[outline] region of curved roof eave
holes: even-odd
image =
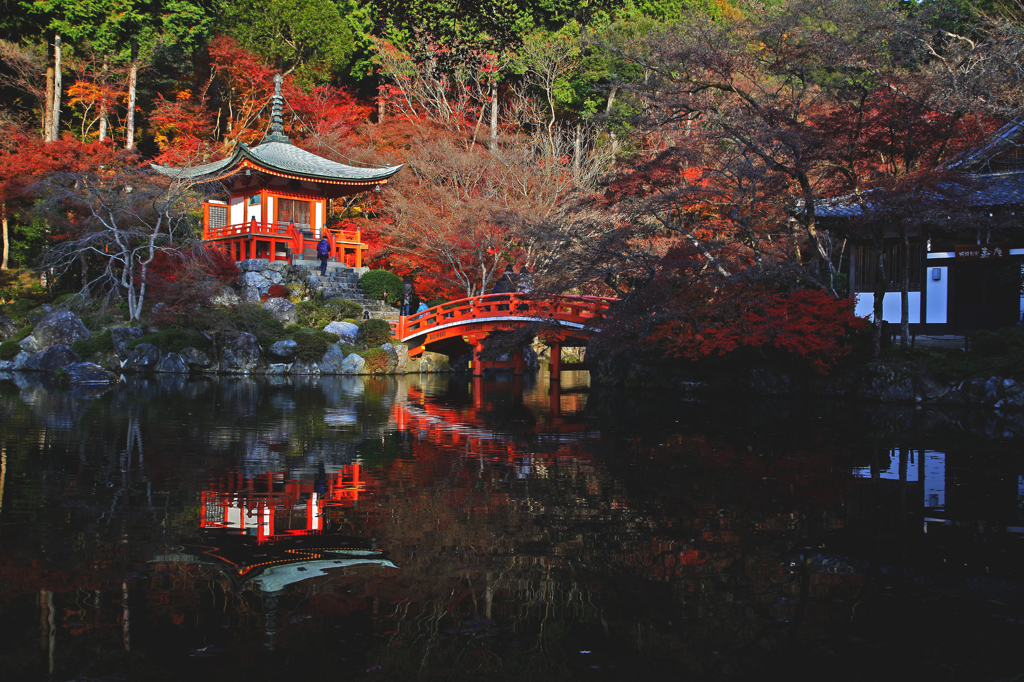
[[[369,184],[385,182],[397,173],[404,165],[380,168],[359,168],[329,160],[285,142],[268,142],[252,148],[240,143],[231,156],[222,160],[189,168],[175,168],[152,165],[153,170],[169,177],[201,181],[223,178],[226,171],[246,161],[271,172],[289,177],[295,176],[317,181]]]

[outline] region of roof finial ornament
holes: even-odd
[[[263,142],[277,142],[290,143],[289,138],[284,133],[282,107],[284,100],[281,90],[281,86],[283,82],[282,76],[279,73],[274,75],[274,94],[271,100],[272,109],[271,118],[270,132],[264,137]]]

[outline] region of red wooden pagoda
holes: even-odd
[[[275,77],[270,131],[258,146],[239,145],[229,158],[199,166],[178,168],[153,166],[156,171],[167,176],[199,183],[221,182],[227,190],[227,200],[211,200],[203,203],[204,240],[222,248],[236,260],[254,258],[295,261],[307,254],[311,256],[321,235],[327,236],[331,246],[331,256],[335,261],[361,267],[364,245],[359,230],[335,230],[325,227],[330,201],[337,198],[379,188],[403,167],[361,168],[335,162],[294,146],[284,133],[282,111],[281,76]]]

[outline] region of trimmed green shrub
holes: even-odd
[[[338,335],[320,330],[300,329],[291,333],[291,338],[298,344],[297,357],[301,360],[308,362],[319,361],[327,351],[330,345],[337,342],[340,338]]]
[[[430,308],[447,303],[448,301],[442,298],[433,298],[426,302],[427,307]]]
[[[377,348],[382,345],[392,341],[390,326],[387,321],[380,319],[369,319],[360,324],[356,339],[357,343],[362,346],[370,348]]]
[[[252,302],[245,302],[225,311],[223,321],[226,327],[223,331],[231,330],[250,333],[256,336],[261,346],[265,348],[286,336],[284,324],[259,304]]]
[[[113,352],[114,348],[111,331],[107,329],[93,334],[88,339],[79,339],[71,344],[71,349],[82,358],[86,358],[98,353]]]
[[[361,318],[363,311],[363,307],[357,302],[345,299],[338,298],[327,301],[327,305],[337,311],[337,315],[336,320],[355,319]]]
[[[388,366],[388,355],[386,351],[380,348],[371,348],[358,353],[366,362],[366,372],[383,372],[387,370]]]
[[[392,272],[385,270],[370,270],[362,275],[360,279],[360,285],[370,297],[379,300],[383,300],[392,305],[400,305],[404,290],[404,284],[400,277]]]
[[[211,341],[198,331],[193,329],[169,328],[155,333],[146,335],[128,342],[127,346],[130,350],[141,344],[146,343],[152,344],[164,352],[179,352],[183,349],[190,346],[199,349],[208,349],[211,345]]]

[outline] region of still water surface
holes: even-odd
[[[825,403],[746,402],[701,403],[669,395],[587,390],[587,374],[567,373],[558,391],[541,378],[488,377],[477,383],[448,375],[264,380],[166,377],[133,380],[112,389],[59,390],[25,376],[0,379],[0,673],[4,680],[323,679],[669,680],[700,679],[1017,679],[1024,673],[1023,448],[991,415]]]

